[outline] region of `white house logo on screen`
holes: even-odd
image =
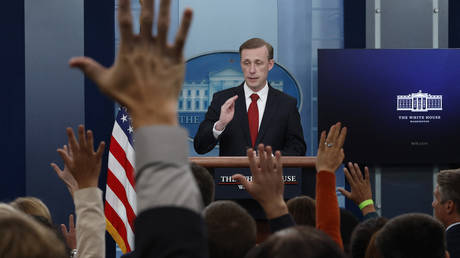
[[[417,93],[413,93],[406,95],[397,95],[397,111],[423,112],[434,111],[442,111],[442,101],[443,95],[432,95],[428,93],[423,93],[420,89]]]

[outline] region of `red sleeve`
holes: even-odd
[[[336,192],[335,178],[335,174],[330,172],[324,171],[320,171],[316,177],[316,228],[321,230],[331,237],[343,250],[343,245],[340,230],[340,212]]]

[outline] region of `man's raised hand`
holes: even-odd
[[[235,95],[227,100],[226,101],[221,107],[221,111],[219,120],[216,124],[216,128],[219,132],[220,131],[224,130],[227,124],[232,120],[234,116],[235,106],[235,102],[239,95]]]
[[[118,20],[121,38],[119,49],[115,62],[107,69],[89,57],[77,57],[70,60],[70,66],[79,68],[99,86],[100,90],[120,103],[127,107],[133,119],[133,126],[137,128],[144,125],[162,124],[177,125],[177,101],[184,77],[184,70],[183,49],[192,18],[192,13],[190,9],[185,9],[180,27],[176,35],[175,42],[171,45],[167,43],[167,34],[169,29],[170,11],[170,0],[161,0],[158,21],[157,36],[152,36],[152,27],[154,16],[154,0],[144,0],[142,5],[139,36],[133,33],[133,24],[129,0],[119,0]]]

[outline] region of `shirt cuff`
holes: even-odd
[[[213,126],[213,135],[215,139],[219,139],[218,138],[222,133],[225,129],[225,127],[222,131],[218,131],[216,128],[216,126],[217,122],[215,122]]]

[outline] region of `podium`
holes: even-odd
[[[236,157],[232,156],[232,157],[223,156],[221,157],[190,157],[189,160],[201,166],[208,168],[236,167],[237,168],[245,167],[249,167],[249,162],[247,157],[245,156]],[[316,161],[316,156],[283,156],[282,161],[283,167],[313,168],[314,169]]]
[[[237,202],[247,210],[254,218],[257,224],[258,238],[257,243],[263,242],[268,237],[270,233],[268,225],[266,221],[264,212],[257,202],[253,200],[243,187],[236,182],[231,180],[231,175],[235,173],[240,173],[246,176],[250,176],[249,165],[249,161],[246,156],[232,157],[223,156],[219,157],[207,157],[190,157],[189,161],[197,164],[210,170],[214,178],[216,200],[233,200]],[[315,193],[316,174],[315,170],[316,156],[284,156],[280,159],[282,160],[285,185],[285,200],[302,194],[314,197]]]

